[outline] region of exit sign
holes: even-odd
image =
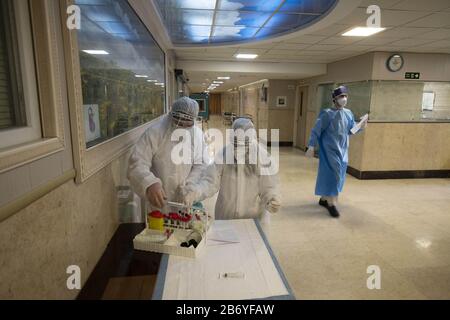
[[[405,75],[405,79],[420,79],[420,73],[416,72],[406,72]]]

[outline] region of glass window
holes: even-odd
[[[332,107],[333,105],[332,96],[332,92],[335,87],[334,83],[330,84],[322,84],[318,85],[317,90],[317,110],[321,111],[321,110]]]
[[[384,122],[395,121],[419,121],[423,122],[428,121],[450,121],[450,82],[430,82],[408,81],[373,81],[372,98],[371,96],[370,120],[375,121],[386,121]]]
[[[341,84],[348,88],[348,99],[347,108],[351,110],[354,115],[355,119],[358,119],[370,112],[371,94],[371,90],[372,86],[371,81],[362,81],[360,82],[345,83]]]
[[[17,72],[19,68],[18,61],[14,58],[18,56],[17,51],[17,42],[15,38],[15,24],[10,1],[0,1],[0,15],[1,19],[0,26],[0,129],[22,126],[26,125],[26,121],[25,112],[23,104],[23,99],[19,97],[20,90],[19,86],[21,82],[19,73]]]
[[[27,1],[0,0],[0,7],[0,150],[40,140],[42,138],[39,101],[36,82],[35,61],[29,8]]]
[[[78,43],[80,60],[84,115],[85,136],[87,148],[112,138],[158,117],[164,113],[165,97],[165,55],[137,15],[125,0],[77,0],[76,4],[80,7],[82,15],[81,28],[78,33]]]

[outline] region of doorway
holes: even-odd
[[[299,86],[297,92],[296,128],[296,137],[295,146],[302,150],[306,150],[306,124],[307,112],[308,90],[308,86]]]
[[[217,94],[210,94],[209,97],[209,113],[213,115],[219,115],[222,113],[221,110],[222,106],[221,105],[221,94],[219,93]]]

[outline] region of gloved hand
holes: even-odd
[[[185,186],[180,186],[179,191],[180,198],[182,203],[189,207],[191,207],[195,201],[199,200],[200,196],[198,191],[194,188],[191,186],[187,186],[183,185]]]
[[[278,212],[280,208],[281,204],[281,203],[278,199],[272,198],[266,205],[266,210],[273,214]]]
[[[305,154],[306,157],[310,158],[314,157],[314,148],[313,146],[309,146]]]
[[[163,208],[167,199],[166,195],[163,189],[162,190],[162,185],[158,182],[147,188],[146,194],[149,201],[152,206],[159,208]]]

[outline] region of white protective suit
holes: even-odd
[[[191,137],[192,163],[186,164],[175,164],[171,158],[172,148],[181,142],[171,140],[172,133],[178,128],[175,123],[172,115],[168,114],[161,117],[154,122],[150,124],[148,128],[137,143],[129,161],[128,174],[128,178],[134,191],[143,199],[147,199],[146,189],[157,182],[161,183],[162,187],[165,192],[168,201],[173,201],[182,202],[180,189],[196,185],[201,178],[202,174],[208,166],[209,158],[207,148],[202,130],[195,125],[187,129]],[[196,194],[197,201],[203,200],[206,196],[198,192]],[[191,104],[193,100],[187,98],[181,98]],[[196,112],[198,115],[198,103]],[[173,112],[177,102],[175,102]]]
[[[216,158],[216,186],[219,190],[218,197],[215,208],[215,216],[216,220],[262,218],[271,201],[276,202],[279,206],[280,200],[279,179],[277,174],[265,175],[260,174],[266,169],[258,160],[258,164],[237,164],[236,155],[234,158],[234,164],[220,164]],[[233,130],[240,129],[246,130],[250,128],[254,129],[253,125],[249,119],[237,119],[233,125]],[[234,144],[226,145],[218,156],[225,160],[227,158],[226,154],[234,151]],[[256,144],[259,153],[265,156],[266,159],[270,157],[265,147],[255,140],[250,143]]]

